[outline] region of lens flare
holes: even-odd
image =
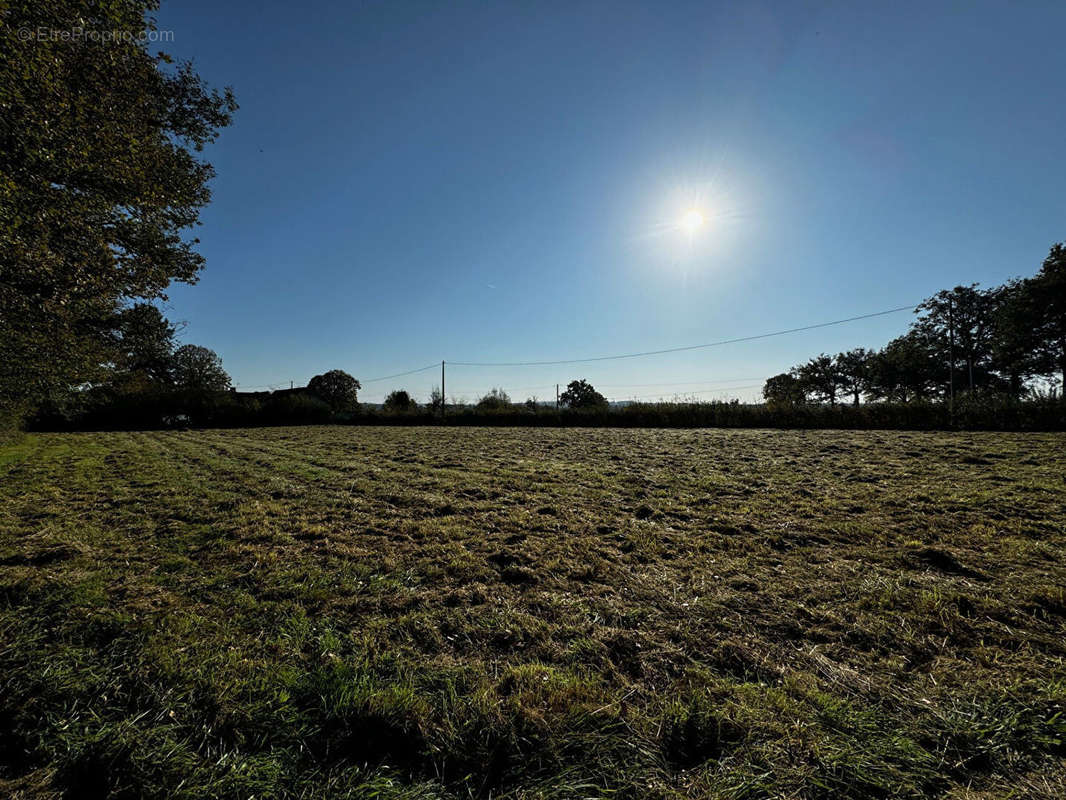
[[[693,208],[686,212],[680,220],[679,227],[690,235],[694,234],[705,225],[705,218],[703,214],[700,210]]]

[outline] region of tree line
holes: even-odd
[[[302,392],[248,397],[234,391],[217,355],[203,347],[176,344],[175,327],[157,309],[172,281],[194,283],[204,263],[191,232],[210,198],[209,182],[215,171],[202,154],[238,110],[232,91],[209,88],[191,66],[148,48],[148,38],[118,37],[90,44],[61,38],[31,39],[5,36],[0,56],[3,120],[0,130],[0,431],[16,428],[29,418],[39,425],[156,425],[184,419],[208,424],[371,419],[355,400],[357,379],[323,373]],[[1036,276],[989,290],[961,286],[926,300],[911,331],[877,351],[854,350],[834,357],[823,355],[766,382],[767,411],[737,413],[730,404],[678,404],[626,406],[626,420],[649,420],[651,424],[790,424],[832,419],[832,424],[874,424],[876,413],[827,415],[810,407],[822,403],[833,409],[864,399],[911,407],[884,417],[901,425],[941,425],[940,411],[917,408],[962,394],[990,398],[988,407],[1035,397],[1042,387],[1054,389],[1066,381],[1066,251],[1056,244]],[[99,30],[153,30],[153,0],[100,3],[85,0],[11,1],[3,9],[5,31],[31,30],[87,19]],[[465,420],[533,419],[550,423],[555,412],[534,401],[516,405],[499,389],[462,412]],[[583,424],[599,419],[610,425],[621,419],[594,389],[579,382],[560,398],[564,412]],[[420,407],[406,391],[396,390],[381,411],[398,419],[429,418],[446,407],[439,393]],[[1017,417],[1017,426],[1058,426],[1059,417]],[[966,424],[999,424],[999,411]]]
[[[1017,401],[1045,391],[1053,396],[1066,382],[1066,247],[1061,243],[1053,245],[1036,275],[984,290],[975,284],[942,291],[917,306],[917,317],[907,332],[876,351],[860,347],[832,356],[824,353],[767,380],[762,391],[766,401],[774,406],[790,406],[814,402],[833,404],[849,402],[857,407],[861,400],[910,403],[955,401],[959,397],[996,396]]]
[[[1063,377],[1063,308],[1066,247],[1055,244],[1037,275],[983,291],[974,284],[943,291],[920,304],[911,329],[879,350],[858,348],[832,356],[824,353],[765,382],[763,407],[717,402],[610,404],[586,379],[571,380],[555,405],[532,398],[516,404],[502,387],[492,388],[474,403],[447,402],[437,386],[423,404],[404,388],[390,391],[380,406],[365,407],[359,403],[360,380],[340,368],[316,375],[304,387],[268,392],[237,392],[216,353],[194,344],[178,345],[178,329],[152,303],[135,303],[113,312],[103,330],[106,357],[96,364],[91,379],[51,391],[30,420],[36,428],[86,428],[329,423],[420,424],[444,420],[455,424],[741,426],[1062,429],[1064,407],[1056,391]]]
[[[334,413],[347,414],[362,411],[357,392],[362,388],[359,380],[343,370],[333,369],[323,374],[314,376],[305,388],[289,390],[288,394],[302,394],[324,403]],[[440,386],[434,386],[427,401],[421,405],[406,389],[394,389],[386,395],[380,406],[383,411],[393,413],[411,413],[420,412],[443,413],[448,407]],[[585,378],[570,382],[559,398],[559,407],[572,410],[607,410],[608,402]],[[492,387],[470,407],[485,412],[506,412],[519,409],[536,410],[545,405],[532,396],[520,405],[513,403],[509,394],[502,387]],[[453,400],[450,408],[462,410],[467,407],[466,402]]]
[[[0,47],[0,261],[0,429],[17,426],[26,415],[57,400],[72,387],[101,381],[118,358],[115,342],[151,301],[163,299],[171,281],[194,283],[205,259],[196,251],[197,239],[189,234],[210,198],[209,181],[215,173],[201,152],[229,122],[237,107],[232,91],[208,88],[190,65],[149,49],[150,37],[107,37],[90,43],[62,37],[19,37],[14,31],[82,25],[104,31],[152,31],[155,0],[101,3],[90,0],[13,0],[2,7],[4,33]],[[211,360],[203,351],[179,348],[152,379],[183,380],[186,373],[211,372]]]

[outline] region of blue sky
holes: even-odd
[[[207,154],[219,173],[197,235],[208,263],[197,286],[173,286],[166,313],[188,323],[183,339],[214,348],[241,387],[300,385],[317,372],[339,367],[364,380],[441,361],[505,361],[579,358],[696,344],[833,320],[905,305],[960,282],[992,285],[1036,270],[1051,244],[1066,237],[1066,106],[1064,102],[1066,3],[927,3],[313,2],[163,1],[157,26],[174,33],[168,52],[192,61],[210,84],[232,86],[242,108]],[[534,368],[449,368],[448,394],[473,399],[490,386],[501,385],[516,399],[554,397],[554,383],[586,376],[610,398],[674,396],[756,398],[764,378],[818,353],[883,344],[906,329],[908,312],[756,342],[641,359]],[[363,386],[367,402],[402,386],[421,398],[439,381],[439,369]],[[675,226],[691,206],[701,209],[707,223],[692,237]]]

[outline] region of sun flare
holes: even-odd
[[[704,215],[700,210],[693,208],[686,212],[680,221],[680,228],[690,235],[694,234],[704,225],[705,221]]]

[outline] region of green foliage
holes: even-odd
[[[999,297],[1000,301],[995,311],[994,323],[996,332],[991,349],[991,370],[1000,376],[1005,390],[1013,397],[1022,396],[1024,383],[1035,376],[1046,376],[1052,374],[1056,368],[1054,361],[1049,355],[1039,323],[1034,324],[1044,313],[1030,280],[1015,280],[1009,282],[1001,288]]]
[[[999,394],[1013,400],[1060,380],[1066,387],[1066,249],[1066,246],[1055,244],[1035,277],[984,290],[972,285],[942,291],[920,304],[916,311],[920,315],[905,335],[896,338],[876,353],[860,347],[832,358],[824,354],[767,381],[763,395],[774,405],[795,404],[811,398],[834,405],[840,392],[848,393],[856,406],[862,397],[899,402],[923,402],[946,399],[952,394]],[[1047,383],[1032,383],[1035,377]]]
[[[0,442],[12,440],[18,437],[24,421],[27,417],[30,408],[28,400],[21,398],[0,395]]]
[[[956,400],[954,417],[942,402],[888,402],[852,404],[787,403],[747,404],[732,402],[631,403],[613,407],[559,410],[542,404],[495,407],[449,406],[444,417],[429,405],[406,411],[360,407],[357,411],[335,412],[325,401],[305,390],[253,393],[219,392],[188,392],[171,390],[116,396],[96,390],[77,394],[69,408],[52,407],[38,413],[30,422],[33,430],[160,428],[178,426],[217,427],[320,423],[380,425],[436,425],[442,423],[460,426],[571,426],[699,428],[778,428],[1022,430],[1066,430],[1066,406],[1058,397],[1038,396],[1017,401],[1005,395],[965,395]]]
[[[167,387],[173,383],[175,363],[174,355],[176,329],[153,304],[137,303],[119,312],[116,321],[116,341],[114,347],[114,360],[109,381],[121,392],[147,391]]]
[[[509,409],[511,405],[511,401],[509,395],[501,388],[492,388],[477,402],[477,409],[484,411],[499,411]]]
[[[821,354],[796,368],[796,376],[807,394],[812,394],[816,399],[836,405],[837,396],[843,385],[843,379],[839,366],[834,358],[825,354]]]
[[[171,369],[175,386],[184,390],[203,393],[224,391],[230,388],[230,378],[223,368],[220,357],[210,349],[195,345],[184,345],[176,350],[171,359]]]
[[[357,391],[361,388],[360,382],[343,370],[335,369],[322,374],[314,376],[308,383],[308,390],[329,405],[334,412],[344,412],[353,410],[358,407]]]
[[[949,291],[942,291],[922,303],[918,310],[924,314],[915,323],[915,330],[924,336],[924,343],[945,367],[944,372],[958,373],[956,387],[965,386],[970,392],[989,383],[997,331],[995,325],[996,311],[1001,301],[1001,289],[981,290],[972,285],[956,287]],[[952,351],[963,366],[951,362]]]
[[[305,424],[324,423],[332,420],[334,412],[328,403],[315,395],[303,392],[274,395],[260,405],[261,414],[253,407],[247,416],[245,424]]]
[[[561,404],[572,409],[601,409],[607,406],[607,401],[593,386],[583,379],[570,382],[559,398]]]
[[[873,373],[872,366],[876,353],[861,347],[839,354],[834,358],[841,391],[851,395],[855,406],[859,405],[861,395],[868,393],[871,387]]]
[[[418,410],[418,405],[409,394],[406,390],[393,390],[385,399],[383,403],[383,408],[388,411],[395,412],[408,412]]]
[[[1037,347],[1044,355],[1044,369],[1049,372],[1057,366],[1062,389],[1066,393],[1066,245],[1059,243],[1052,247],[1039,272],[1027,285],[1032,304],[1037,310],[1032,319],[1036,332]]]
[[[229,90],[220,93],[207,89],[188,63],[172,66],[165,56],[149,54],[147,42],[134,36],[92,41],[16,37],[16,30],[70,29],[76,22],[89,30],[139,32],[152,25],[145,15],[156,6],[149,2],[96,3],[85,0],[19,0],[5,4],[0,52],[0,104],[5,122],[0,128],[0,397],[5,397],[6,414],[38,403],[52,391],[97,378],[100,366],[109,360],[113,316],[131,298],[160,298],[171,281],[193,282],[203,262],[184,232],[197,223],[199,212],[208,201],[212,167],[196,154],[228,123],[236,105]]]
[[[940,395],[947,377],[947,371],[941,367],[941,363],[925,333],[917,329],[913,329],[906,334],[893,340],[874,356],[870,365],[870,394],[873,398],[905,403],[913,401],[925,402]]]
[[[783,373],[770,377],[764,385],[762,393],[767,403],[775,407],[799,404],[806,402],[806,392],[803,382],[794,370],[787,373]]]

